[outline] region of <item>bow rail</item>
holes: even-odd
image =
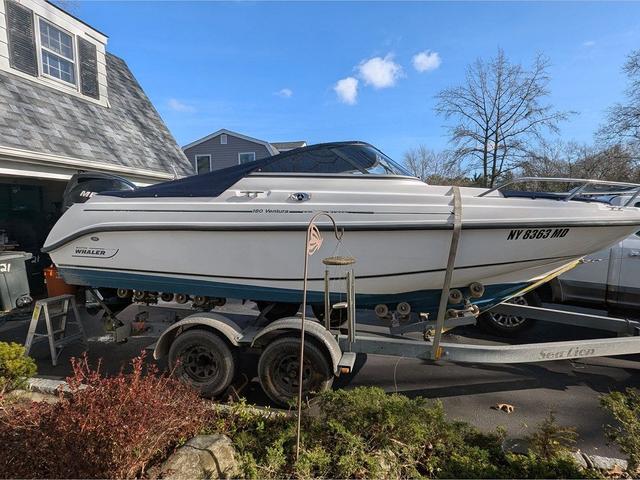
[[[506,187],[511,185],[533,182],[575,183],[580,184],[564,194],[559,193],[557,198],[567,202],[579,196],[630,195],[632,196],[621,206],[625,207],[630,206],[640,195],[640,184],[602,180],[554,177],[519,177],[487,190],[478,195],[480,197],[486,196],[493,192],[500,191]],[[598,185],[616,187],[623,187],[615,189],[599,189],[588,191],[588,187]]]

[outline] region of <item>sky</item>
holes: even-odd
[[[80,1],[67,3],[72,13],[109,36],[107,50],[126,61],[181,146],[223,128],[268,141],[305,140],[309,143],[345,140],[364,140],[375,145],[394,158],[401,159],[404,152],[421,144],[436,150],[448,148],[446,121],[434,113],[435,95],[444,88],[461,84],[468,64],[479,58],[491,58],[500,46],[512,62],[530,65],[538,52],[551,59],[550,103],[558,109],[578,112],[560,128],[562,139],[589,143],[611,104],[622,99],[626,83],[621,68],[629,52],[640,47],[640,2],[600,3],[568,2],[405,2],[151,2]]]

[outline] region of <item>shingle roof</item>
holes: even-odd
[[[111,54],[106,54],[109,109],[0,70],[0,145],[21,149],[173,174],[174,170],[180,176],[194,174],[193,169],[157,112],[123,60]]]
[[[290,141],[288,142],[270,142],[271,145],[275,148],[280,151],[283,150],[288,150],[296,148],[298,148],[306,146],[306,141]]]

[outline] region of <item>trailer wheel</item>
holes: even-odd
[[[488,311],[478,317],[478,326],[488,333],[503,337],[513,337],[532,327],[535,322],[535,320],[521,316],[509,315]],[[520,305],[540,306],[541,302],[538,296],[535,292],[529,292],[524,295],[512,298],[508,303]]]
[[[170,368],[175,371],[175,375],[181,380],[197,389],[205,396],[218,396],[231,384],[235,374],[235,359],[233,353],[227,344],[216,334],[200,328],[188,330],[177,336],[171,345],[168,356]]]
[[[281,406],[286,406],[290,400],[297,397],[299,385],[299,370],[300,338],[284,337],[275,340],[266,347],[259,360],[258,367],[259,381],[268,397],[275,403]],[[324,352],[312,342],[306,341],[304,353],[303,388],[303,397],[315,393],[319,393],[330,388],[333,380],[332,368]]]

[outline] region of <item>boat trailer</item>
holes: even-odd
[[[509,345],[481,345],[446,341],[446,334],[435,352],[433,340],[437,322],[427,320],[401,325],[376,326],[358,324],[355,316],[348,315],[348,320],[340,326],[334,327],[308,317],[305,322],[305,367],[309,374],[330,375],[322,384],[330,386],[331,378],[352,373],[358,353],[420,359],[439,362],[459,362],[497,364],[542,362],[640,353],[640,322],[636,321],[544,307],[535,307],[504,303],[493,309],[502,313],[559,324],[598,329],[614,333],[617,337]],[[220,384],[199,382],[197,365],[184,365],[181,377],[211,396],[223,393],[238,373],[236,359],[245,354],[260,355],[259,363],[269,362],[259,370],[259,380],[269,397],[277,404],[285,404],[287,400],[296,397],[298,354],[290,349],[299,347],[302,322],[301,315],[280,319],[266,324],[263,312],[250,317],[245,306],[237,313],[232,305],[217,311],[196,313],[182,306],[133,304],[118,315],[121,325],[113,331],[114,340],[121,342],[132,336],[146,336],[154,340],[153,350],[155,359],[169,357],[170,364],[180,358],[192,359],[195,351],[207,358],[231,358],[229,375],[222,375]],[[475,324],[476,318],[470,315],[444,321],[444,331],[460,326]],[[289,348],[273,348],[281,339],[289,339]],[[188,346],[183,348],[178,341],[189,333]],[[322,357],[309,356],[309,348],[322,352]],[[213,345],[209,340],[211,333],[223,341]],[[204,358],[195,358],[196,364]]]

